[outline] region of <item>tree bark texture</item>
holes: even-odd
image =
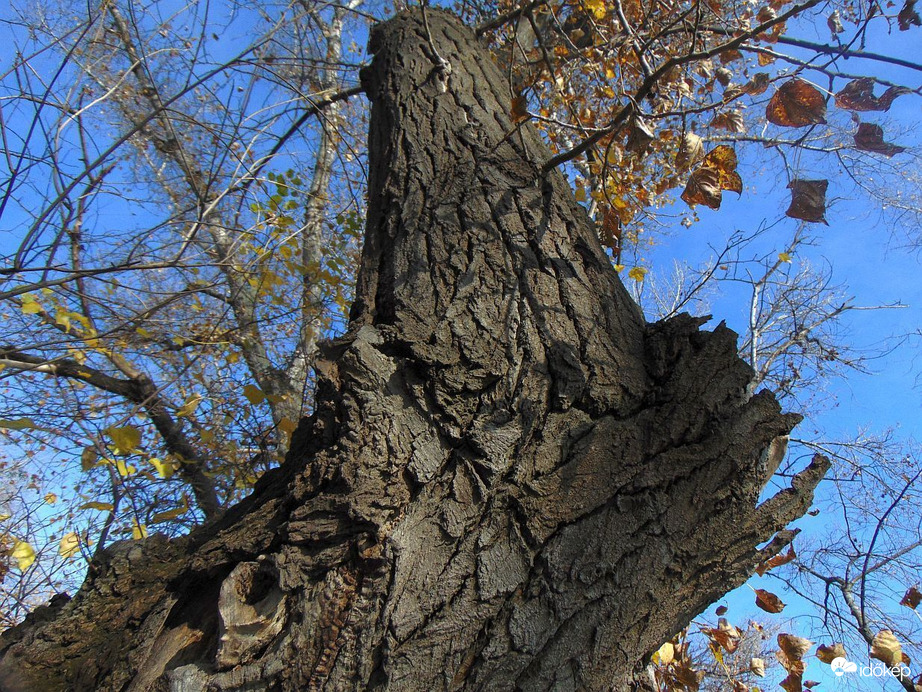
[[[770,393],[745,394],[753,371],[736,357],[735,335],[723,326],[700,332],[701,320],[686,315],[648,326],[613,271],[590,222],[559,172],[540,172],[550,153],[530,125],[511,122],[509,86],[471,31],[449,14],[431,10],[405,12],[372,31],[373,62],[361,76],[372,106],[368,221],[363,259],[349,332],[323,348],[315,413],[298,428],[287,463],[261,480],[251,498],[187,538],[119,543],[107,549],[74,599],[44,608],[2,637],[1,684],[8,690],[599,690],[627,688],[645,658],[710,603],[746,579],[759,561],[778,552],[794,535],[783,528],[807,509],[827,463],[819,457],[784,490],[759,505],[759,493],[780,462],[780,442],[799,418],[781,411]]]

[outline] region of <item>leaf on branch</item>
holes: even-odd
[[[91,501],[85,503],[78,508],[81,509],[90,509],[100,511],[112,511],[114,508],[114,504],[95,501]]]
[[[266,396],[256,385],[249,384],[244,386],[243,393],[246,399],[253,405],[257,405],[261,403],[265,400]]]
[[[778,661],[788,673],[787,677],[779,685],[788,692],[802,692],[802,677],[805,671],[806,665],[802,659],[812,645],[809,640],[786,633],[778,635],[777,640],[780,648],[775,654]]]
[[[757,566],[755,571],[759,576],[763,576],[767,572],[774,568],[791,562],[796,558],[796,554],[792,545],[785,554],[778,554],[762,562]]]
[[[789,217],[815,223],[821,222],[827,224],[825,217],[826,203],[825,197],[828,185],[828,180],[807,180],[795,179],[788,186],[792,191],[791,203],[785,214]]]
[[[186,417],[192,414],[197,408],[199,404],[204,398],[198,394],[190,396],[181,407],[176,410],[176,417]]]
[[[721,63],[725,65],[743,58],[742,54],[739,50],[735,49],[731,49],[720,52],[718,56]]]
[[[724,100],[730,100],[743,95],[759,95],[765,92],[769,86],[770,78],[768,73],[764,72],[758,72],[748,82],[740,86],[735,85],[726,89],[724,93]]]
[[[913,586],[908,589],[900,602],[900,605],[908,607],[915,610],[922,600],[922,593],[917,586]]]
[[[23,573],[34,563],[36,556],[35,551],[29,543],[24,541],[15,541],[13,549],[10,555],[16,561],[18,569]]]
[[[86,446],[81,454],[81,469],[85,472],[90,470],[95,467],[98,461],[99,457],[97,450],[92,446]]]
[[[785,605],[777,595],[762,589],[755,589],[756,599],[756,605],[763,610],[770,613],[779,613],[784,609]]]
[[[874,82],[872,78],[863,77],[852,80],[839,92],[835,94],[835,102],[837,107],[847,110],[856,111],[888,111],[895,99],[901,95],[912,92],[906,87],[892,86],[886,89],[880,97],[873,96]]]
[[[738,109],[731,110],[717,114],[712,120],[709,126],[716,129],[726,130],[730,132],[741,133],[745,132],[745,128],[742,111]]]
[[[37,301],[35,296],[29,292],[21,296],[21,310],[23,314],[37,314],[42,312],[42,307]]]
[[[19,430],[25,430],[38,428],[31,418],[20,418],[18,419],[0,419],[0,429]]]
[[[712,209],[719,209],[721,204],[722,190],[734,191],[741,195],[742,189],[742,180],[736,171],[737,159],[735,151],[729,145],[719,145],[704,157],[700,165],[691,175],[681,196],[684,201],[691,206],[702,203]]]
[[[787,692],[802,692],[803,689],[802,684],[802,674],[798,675],[791,673],[779,684]]]
[[[715,647],[720,647],[732,654],[738,649],[742,636],[738,628],[732,625],[724,618],[719,618],[717,628],[704,628],[701,630],[711,641]],[[715,650],[715,657],[720,652]]]
[[[527,108],[527,97],[523,94],[520,93],[512,99],[510,111],[510,115],[514,123],[518,124],[529,119],[529,114]]]
[[[904,151],[906,148],[884,141],[883,135],[883,130],[881,126],[873,123],[863,122],[859,124],[857,132],[854,135],[854,141],[857,149],[874,153],[879,153],[889,157]]]
[[[629,278],[630,278],[637,282],[642,282],[644,279],[648,271],[646,268],[637,266],[632,268],[628,273]]]
[[[134,540],[138,540],[148,537],[148,532],[146,526],[141,524],[136,520],[135,520],[133,524],[132,531],[132,537]]]
[[[841,643],[835,643],[830,646],[825,645],[821,645],[817,648],[816,655],[819,660],[824,663],[829,664],[837,658],[847,658],[847,654],[846,651]]]
[[[655,652],[651,658],[654,664],[665,666],[670,664],[675,658],[675,646],[670,642],[666,642]]]
[[[915,9],[916,0],[906,0],[902,9],[898,14],[898,24],[901,31],[908,31],[912,25],[918,26],[922,26],[922,19]]]
[[[62,537],[59,544],[59,555],[64,559],[68,559],[74,555],[75,555],[79,548],[80,543],[79,538],[75,532],[70,532]]]
[[[148,460],[154,467],[160,477],[164,479],[168,479],[173,475],[175,468],[174,463],[170,460],[165,461],[155,457]]]
[[[634,118],[632,125],[625,147],[627,151],[635,153],[641,156],[645,153],[654,138],[654,133],[643,119],[639,118]]]
[[[891,667],[898,666],[902,663],[902,651],[900,643],[893,634],[891,630],[883,629],[873,638],[870,656],[881,661],[886,665]]]
[[[693,132],[689,131],[682,136],[675,160],[676,169],[680,171],[685,171],[695,165],[704,158],[704,150],[702,138]]]
[[[825,123],[826,104],[822,94],[818,89],[808,82],[798,78],[794,78],[785,83],[775,92],[766,108],[766,117],[769,122],[783,127],[799,127]]]
[[[184,495],[183,504],[173,509],[157,513],[152,516],[149,523],[156,524],[174,520],[182,516],[188,512],[189,507],[187,498]]]
[[[141,439],[141,434],[139,430],[132,426],[124,426],[122,427],[112,427],[105,429],[115,446],[115,454],[120,455],[128,455],[135,451],[139,446]]]
[[[765,664],[763,658],[753,657],[750,661],[750,665],[749,669],[751,673],[758,677],[765,677]]]

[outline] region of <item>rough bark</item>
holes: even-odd
[[[627,686],[645,657],[711,602],[747,578],[759,560],[780,550],[793,534],[781,529],[806,510],[826,464],[819,458],[784,491],[759,505],[758,494],[779,463],[779,442],[799,418],[782,412],[770,393],[745,394],[753,371],[736,357],[735,335],[723,326],[700,332],[702,320],[686,316],[648,326],[623,288],[561,173],[540,173],[550,154],[535,131],[509,120],[510,95],[498,70],[467,28],[447,13],[404,12],[372,32],[373,63],[361,76],[371,104],[369,223],[350,331],[322,349],[315,414],[300,425],[285,465],[261,480],[251,498],[187,538],[116,544],[97,562],[76,598],[39,612],[2,638],[4,689],[187,690],[600,690]]]

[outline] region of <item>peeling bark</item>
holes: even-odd
[[[800,417],[782,413],[770,393],[746,394],[753,371],[736,357],[736,335],[724,327],[700,332],[703,321],[686,315],[648,326],[612,270],[590,222],[558,172],[541,173],[550,154],[534,129],[510,121],[510,97],[499,72],[468,29],[444,12],[403,12],[372,32],[373,63],[361,76],[371,103],[369,223],[349,333],[322,347],[316,413],[300,425],[284,466],[261,479],[253,495],[215,523],[172,543],[159,538],[111,547],[73,600],[33,616],[3,636],[0,676],[4,689],[185,690],[600,690],[629,687],[644,658],[715,599],[745,580],[760,560],[781,550],[794,535],[783,528],[806,510],[828,463],[819,457],[781,493],[759,505],[758,494],[778,465],[780,443]]]

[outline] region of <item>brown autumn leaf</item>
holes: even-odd
[[[713,128],[726,130],[730,132],[741,133],[745,132],[745,128],[742,111],[738,109],[734,109],[717,114],[708,125]]]
[[[777,595],[762,589],[755,589],[756,599],[756,605],[764,611],[775,614],[780,612],[784,609],[785,605]]]
[[[817,648],[816,655],[820,661],[827,664],[831,664],[834,659],[839,658],[847,658],[847,655],[843,645],[840,643],[835,643],[829,646],[825,645],[821,645]]]
[[[728,609],[727,606],[722,605],[717,607],[716,611],[716,615],[721,616],[722,616],[726,613]]]
[[[792,545],[785,554],[778,554],[764,561],[757,566],[755,571],[759,576],[763,576],[767,572],[776,567],[789,563],[795,559],[796,554]]]
[[[890,630],[885,629],[880,631],[873,639],[870,656],[879,660],[888,666],[898,666],[902,661],[902,652],[900,643]]]
[[[802,692],[802,674],[799,675],[791,673],[779,684],[787,692]]]
[[[520,93],[513,98],[511,103],[510,114],[514,123],[520,123],[526,120],[530,117],[527,108],[527,99],[524,94]]]
[[[915,610],[922,600],[922,593],[916,585],[909,587],[899,604]]]
[[[816,686],[821,684],[817,681],[808,680],[803,682],[803,686],[808,689],[811,689]]]
[[[815,223],[821,222],[826,224],[825,214],[826,204],[825,198],[828,185],[828,180],[809,180],[795,179],[787,186],[793,191],[790,205],[786,212],[789,217]]]
[[[774,124],[786,127],[799,127],[825,123],[826,104],[822,94],[818,89],[808,82],[797,77],[786,82],[775,92],[766,108],[766,118]]]
[[[857,132],[854,135],[854,141],[857,149],[874,153],[879,153],[889,157],[904,151],[906,148],[884,141],[883,130],[881,126],[873,123],[860,122]]]
[[[733,85],[728,87],[724,92],[724,99],[728,101],[743,95],[760,95],[766,91],[770,82],[770,76],[764,72],[758,72],[749,81],[742,85]]]
[[[886,89],[880,97],[873,96],[874,79],[863,77],[852,80],[841,90],[835,94],[835,103],[837,107],[847,110],[856,111],[888,111],[894,100],[901,95],[912,92],[906,87],[892,86]]]
[[[786,633],[782,633],[777,636],[777,640],[780,650],[787,658],[791,662],[800,662],[802,665],[802,658],[809,650],[813,646],[813,642],[805,638]],[[791,668],[786,668],[790,672]]]
[[[678,171],[684,171],[690,168],[699,162],[705,156],[702,138],[693,132],[689,131],[683,135],[679,145],[675,160],[675,165]]]
[[[908,31],[912,25],[918,26],[922,26],[922,19],[915,9],[916,0],[906,0],[902,9],[898,14],[898,24],[901,31]]]
[[[687,663],[674,666],[673,671],[673,675],[676,681],[690,692],[695,692],[699,689],[700,683],[706,673],[702,670],[696,670]]]
[[[730,49],[720,52],[718,55],[721,63],[725,65],[731,62],[742,59],[743,57],[742,53],[736,49]]]
[[[634,118],[625,147],[627,151],[635,153],[642,156],[646,151],[655,136],[646,122],[640,118]]]
[[[754,657],[750,659],[750,664],[749,669],[752,674],[758,677],[765,677],[765,664],[763,658]]]
[[[600,229],[600,239],[602,244],[610,248],[620,255],[621,249],[621,240],[622,226],[620,218],[615,210],[610,207],[606,206],[603,211],[602,222]]]
[[[691,174],[681,197],[688,205],[702,204],[716,210],[720,208],[723,190],[734,191],[741,195],[742,189],[742,180],[736,171],[737,159],[735,151],[729,145],[719,145],[706,155],[697,169]]]
[[[720,618],[718,624],[718,628],[703,628],[701,631],[715,644],[719,646],[731,654],[735,652],[739,646],[742,636],[738,628],[732,625],[724,618]]]

